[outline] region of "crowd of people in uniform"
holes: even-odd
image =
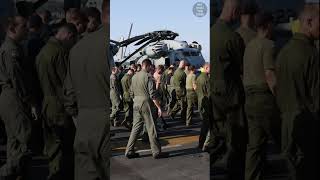
[[[23,13],[9,18],[5,24],[6,36],[1,44],[0,53],[0,118],[4,125],[7,145],[6,162],[0,169],[0,180],[24,180],[31,179],[27,175],[30,169],[32,157],[44,155],[48,158],[48,180],[86,180],[109,179],[110,174],[109,169],[110,143],[109,130],[109,78],[111,65],[107,59],[109,32],[109,1],[104,0],[102,6],[102,13],[98,8],[90,7],[82,9],[72,8],[66,10],[65,18],[56,24],[50,24],[50,11],[34,11],[30,14]]]
[[[175,121],[176,114],[180,112],[180,120],[188,127],[192,125],[194,116],[194,111],[198,108],[203,124],[201,130],[201,135],[199,139],[199,146],[203,151],[207,151],[210,142],[209,121],[208,97],[209,93],[209,79],[210,67],[209,63],[204,64],[199,71],[187,61],[183,59],[177,61],[175,65],[153,65],[149,59],[145,59],[141,64],[131,64],[126,70],[121,66],[116,66],[112,68],[112,73],[110,77],[110,96],[112,107],[112,111],[110,115],[111,124],[116,127],[123,126],[131,130],[131,133],[125,154],[129,159],[139,157],[139,154],[135,152],[135,144],[138,138],[143,138],[149,140],[154,158],[158,158],[169,157],[168,153],[161,152],[161,147],[157,132],[168,127],[167,121]],[[123,117],[119,116],[122,108],[125,116]]]
[[[221,14],[211,29],[210,64],[205,64],[200,75],[196,76],[195,68],[187,65],[187,61],[182,58],[177,66],[161,66],[155,67],[149,59],[145,59],[140,65],[132,65],[125,71],[120,67],[116,67],[108,60],[109,18],[109,1],[104,0],[101,14],[97,9],[89,8],[84,11],[72,8],[67,10],[65,20],[55,27],[48,24],[50,15],[48,11],[31,14],[27,17],[17,16],[9,18],[6,24],[6,38],[1,42],[0,55],[0,119],[4,123],[7,139],[7,161],[0,169],[0,180],[26,179],[26,170],[34,153],[44,154],[48,157],[49,169],[48,180],[74,179],[81,180],[110,179],[110,123],[115,126],[123,125],[131,131],[125,154],[129,158],[139,157],[135,150],[135,141],[147,132],[154,159],[168,157],[169,154],[161,151],[158,134],[158,127],[165,127],[165,119],[174,119],[180,111],[180,120],[188,126],[192,125],[193,109],[197,106],[202,120],[202,124],[199,141],[199,148],[210,153],[212,173],[215,164],[221,161],[226,162],[228,180],[258,180],[263,179],[266,156],[270,138],[276,144],[280,144],[282,153],[286,159],[292,179],[320,179],[316,168],[319,161],[319,132],[319,51],[313,42],[319,39],[319,3],[306,3],[299,16],[300,28],[281,49],[276,49],[272,36],[274,27],[272,15],[257,8],[255,4],[241,2],[241,0],[225,0]],[[124,120],[120,119],[119,114],[121,103],[125,112]],[[235,32],[233,24],[240,20],[241,26]]]
[[[289,174],[289,178],[293,180],[320,179],[317,170],[319,159],[319,83],[320,78],[319,65],[319,46],[317,50],[315,41],[319,40],[320,33],[319,20],[319,2],[307,2],[298,14],[299,29],[282,47],[276,46],[277,39],[274,39],[275,25],[273,15],[267,12],[263,7],[259,8],[254,1],[225,0],[221,13],[211,28],[211,48],[210,98],[214,117],[210,120],[211,124],[213,144],[210,149],[211,163],[211,173],[215,172],[215,168],[218,163],[225,162],[227,171],[227,180],[263,180],[266,174],[268,149],[278,147],[285,160]],[[240,27],[236,25],[240,22]]]

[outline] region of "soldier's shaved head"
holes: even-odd
[[[64,44],[66,48],[70,48],[76,43],[77,39],[78,32],[76,27],[75,25],[70,23],[65,23],[67,24],[62,25],[59,29],[56,35],[55,34],[55,38]]]
[[[150,59],[146,59],[144,60],[143,60],[141,64],[142,68],[142,70],[144,70],[148,72],[150,72],[152,69],[152,63]]]
[[[240,17],[240,10],[241,0],[225,0],[223,6],[222,12],[220,16],[220,19],[225,20],[223,21],[230,22],[236,20]]]
[[[134,70],[133,69],[129,69],[127,73],[129,75],[133,75],[134,74]]]
[[[143,68],[147,66],[151,66],[152,64],[152,63],[150,59],[146,59],[142,61],[142,68]]]
[[[77,29],[80,34],[84,32],[85,30],[86,25],[88,20],[87,19],[85,15],[80,9],[74,8],[70,8],[66,13],[66,21],[67,23],[71,23],[75,25]]]
[[[205,63],[203,66],[204,72],[206,72],[208,75],[210,72],[210,64],[209,63]]]
[[[9,17],[7,20],[6,25],[5,25],[7,30],[10,30],[10,28],[14,28],[24,21],[26,21],[26,19],[24,17],[20,16],[16,16],[12,17]]]
[[[77,34],[77,30],[75,25],[71,23],[67,23],[63,25],[59,28],[58,33],[61,32],[71,33],[71,34],[75,35]]]
[[[19,41],[25,38],[27,34],[27,22],[26,18],[25,18],[21,16],[16,16],[8,18],[5,27],[6,27],[7,35],[11,38],[17,41]]]
[[[209,63],[205,63],[203,66],[204,69],[211,66],[210,65]]]
[[[185,60],[181,60],[179,63],[179,68],[183,68],[181,69],[185,68],[186,64],[186,61]]]
[[[112,74],[117,74],[119,70],[119,68],[115,66],[114,68],[113,66],[111,72],[112,70]]]
[[[319,39],[320,33],[319,26],[320,28],[319,24],[320,14],[319,16],[320,11],[319,4],[313,3],[309,3],[311,4],[306,4],[303,9],[299,16],[301,27],[300,31],[310,37],[315,39]]]

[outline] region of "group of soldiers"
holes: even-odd
[[[299,31],[293,34],[290,40],[281,48],[277,49],[273,39],[274,22],[272,14],[258,8],[254,1],[225,0],[222,11],[219,17],[211,28],[211,53],[210,96],[213,115],[211,122],[213,145],[210,149],[212,173],[217,162],[226,162],[228,180],[263,180],[265,174],[267,149],[270,148],[270,140],[279,147],[286,160],[291,180],[320,179],[316,168],[319,161],[319,83],[320,78],[319,63],[319,49],[316,48],[315,41],[319,39],[320,34],[319,23],[319,3],[306,3],[298,18],[300,23]],[[235,25],[240,19],[240,27],[234,31]]]
[[[209,79],[210,67],[209,63],[205,63],[198,74],[194,66],[191,66],[186,60],[182,59],[177,62],[177,67],[174,65],[167,66],[161,65],[156,66],[151,63],[151,60],[146,59],[140,64],[131,64],[128,69],[124,69],[120,66],[116,66],[112,68],[112,73],[110,77],[110,95],[112,107],[112,111],[110,116],[111,124],[118,126],[122,125],[131,130],[131,133],[125,154],[129,158],[135,158],[140,156],[135,151],[134,146],[137,139],[141,137],[144,138],[148,136],[154,158],[168,157],[168,154],[161,152],[161,146],[158,138],[157,131],[168,126],[165,120],[174,120],[178,112],[180,112],[180,119],[188,128],[192,123],[193,113],[197,106],[202,119],[203,125],[201,129],[201,135],[199,141],[199,147],[205,151],[207,150],[210,142],[209,121],[209,111],[208,107],[209,95]],[[124,118],[120,120],[120,115],[121,103],[123,103]]]
[[[86,180],[109,179],[110,174],[109,169],[110,146],[109,123],[109,77],[112,64],[107,60],[109,32],[109,1],[103,0],[102,11],[92,7],[83,9],[72,8],[66,11],[66,17],[57,25],[49,25],[50,11],[36,12],[29,15],[19,15],[9,18],[6,24],[6,39],[1,43],[0,54],[0,118],[4,124],[7,137],[7,160],[0,170],[0,180],[29,179],[27,170],[31,165],[32,158],[35,154],[48,156],[49,169],[48,180]]]

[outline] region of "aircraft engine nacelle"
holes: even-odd
[[[167,44],[162,43],[158,43],[154,45],[152,45],[150,46],[145,48],[142,52],[142,55],[146,55],[150,58],[159,58],[167,55],[168,51],[168,47]]]

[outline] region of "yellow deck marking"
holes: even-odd
[[[175,136],[161,137],[160,140],[161,144],[166,144],[162,147],[170,146],[174,146],[173,147],[177,145],[190,144],[198,141],[199,137],[198,135],[190,136],[182,136],[182,137],[178,135],[179,136]],[[125,150],[126,148],[125,146],[127,142],[116,142],[111,145],[115,148],[112,148],[113,151],[120,151],[120,152]],[[138,149],[148,149],[150,148],[148,144],[144,144],[140,142],[137,142],[137,145]],[[122,143],[122,146],[120,147],[116,147],[118,145],[116,144],[121,145]]]

